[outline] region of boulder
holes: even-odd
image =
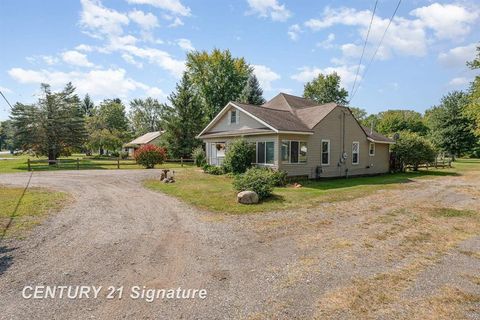
[[[259,202],[259,198],[257,193],[253,191],[243,191],[237,194],[237,200],[239,203],[246,204],[255,204]]]

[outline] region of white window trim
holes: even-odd
[[[321,151],[320,149],[321,155],[320,160],[322,166],[329,166],[330,164],[330,149],[331,151],[330,139],[322,139],[321,142]],[[323,163],[323,143],[326,142],[328,143],[328,161],[327,163]]]
[[[288,161],[285,161],[281,159],[280,160],[282,164],[295,165],[306,165],[308,162],[308,142],[303,140],[280,140],[280,147],[281,148],[284,142],[288,142],[289,149],[288,152]],[[300,158],[300,154],[301,150],[300,147],[300,143],[305,143],[307,146],[307,158],[305,162],[301,162],[300,160],[299,161],[295,163],[291,162],[291,142],[298,142],[299,146],[298,151],[298,158],[299,160]],[[280,154],[281,153],[281,149],[280,150]]]
[[[352,144],[352,165],[359,165],[360,161],[360,143],[357,141],[353,141]],[[353,151],[353,147],[356,143],[358,145],[357,152],[357,162],[353,162],[354,158],[353,156],[354,152]]]
[[[374,142],[370,142],[369,145],[369,155],[371,156],[375,156],[376,147]],[[371,147],[373,144],[373,153],[374,154],[370,153]]]

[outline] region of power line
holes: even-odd
[[[12,110],[13,108],[12,106],[5,96],[1,90],[0,93],[0,94],[4,99],[10,107]]]
[[[356,74],[354,80],[353,85],[350,92],[352,94],[355,87],[359,73],[360,67],[363,60],[363,58],[368,40],[376,10],[378,2],[378,0],[376,0],[375,3],[370,22],[367,33],[365,39],[361,55],[359,63],[357,67]],[[348,103],[349,103],[351,99],[350,99]]]
[[[397,12],[402,1],[403,0],[399,0],[395,9],[384,32],[378,45],[372,57],[367,65],[363,74],[364,79],[366,75],[378,52],[378,51],[382,44],[388,30]],[[357,90],[358,92],[358,86],[353,93],[349,101],[351,101],[356,94]]]

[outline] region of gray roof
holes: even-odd
[[[372,130],[372,129],[365,126],[362,126],[364,130],[368,137],[375,141],[389,143],[394,143],[394,140],[387,137],[379,133]]]
[[[151,142],[160,136],[163,132],[157,131],[153,132],[150,132],[143,135],[124,145],[125,146],[131,146],[147,144]]]

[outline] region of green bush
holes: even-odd
[[[148,144],[141,147],[135,151],[134,156],[135,160],[141,165],[148,169],[153,168],[157,164],[161,164],[165,161],[167,153],[166,149],[155,145]]]
[[[285,187],[287,184],[287,172],[282,170],[271,170],[272,172],[272,178],[276,187]]]
[[[120,155],[121,154],[117,151],[112,151],[114,152],[111,152],[110,156],[113,157],[114,157],[118,158]]]
[[[436,152],[432,144],[426,139],[422,137],[415,133],[409,132],[401,132],[399,138],[396,142],[392,149],[395,154],[397,160],[399,161],[403,168],[406,166],[413,166],[414,171],[418,170],[418,166],[423,163],[430,163],[434,161],[436,156]]]
[[[192,153],[192,158],[194,159],[194,163],[195,163],[197,167],[201,167],[205,165],[206,163],[206,154],[205,152],[201,146],[200,146],[196,148],[195,148]]]
[[[275,185],[274,172],[270,170],[266,169],[256,168],[249,168],[245,173],[235,176],[233,183],[234,188],[238,191],[253,191],[257,193],[260,199],[264,199],[271,196]]]
[[[252,159],[255,154],[255,150],[253,145],[244,139],[238,139],[228,144],[223,164],[227,172],[231,172],[235,174],[239,174],[244,173],[247,169],[251,167],[251,163]]]
[[[120,158],[124,160],[128,158],[129,157],[129,153],[124,151],[122,152],[120,152]]]
[[[223,175],[225,172],[224,168],[219,166],[213,166],[206,164],[203,167],[204,172],[208,174],[217,175]]]

